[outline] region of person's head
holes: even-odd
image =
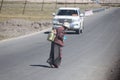
[[[68,22],[64,22],[63,27],[67,29],[71,26],[70,25]]]

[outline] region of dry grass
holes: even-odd
[[[45,3],[44,5],[41,3],[35,3],[27,2],[25,9],[24,8],[24,4],[25,6],[24,2],[4,2],[3,5],[0,16],[0,21],[4,21],[13,18],[11,19],[15,18],[26,19],[35,21],[33,20],[47,20],[45,19],[49,20],[48,19],[50,20],[52,17],[52,13],[56,11],[57,8],[62,7],[78,7],[82,10],[81,11],[87,10],[85,9],[97,8],[102,6],[95,4],[61,4],[49,3]]]

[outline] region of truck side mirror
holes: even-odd
[[[84,14],[82,13],[81,12],[80,17],[84,17]]]
[[[54,16],[57,14],[53,13],[51,14]]]

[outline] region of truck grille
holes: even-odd
[[[58,20],[60,23],[64,23],[65,21],[69,23],[72,23],[72,19],[60,19]]]

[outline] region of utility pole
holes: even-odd
[[[55,10],[57,7],[57,0],[56,1]]]
[[[76,0],[74,0],[74,7],[76,7]]]
[[[41,11],[43,11],[44,4],[44,0],[42,2],[42,6]]]
[[[25,14],[26,4],[27,6],[27,0],[25,0],[23,11],[23,14]]]
[[[0,14],[2,9],[3,4],[3,0],[1,2],[0,10]]]

